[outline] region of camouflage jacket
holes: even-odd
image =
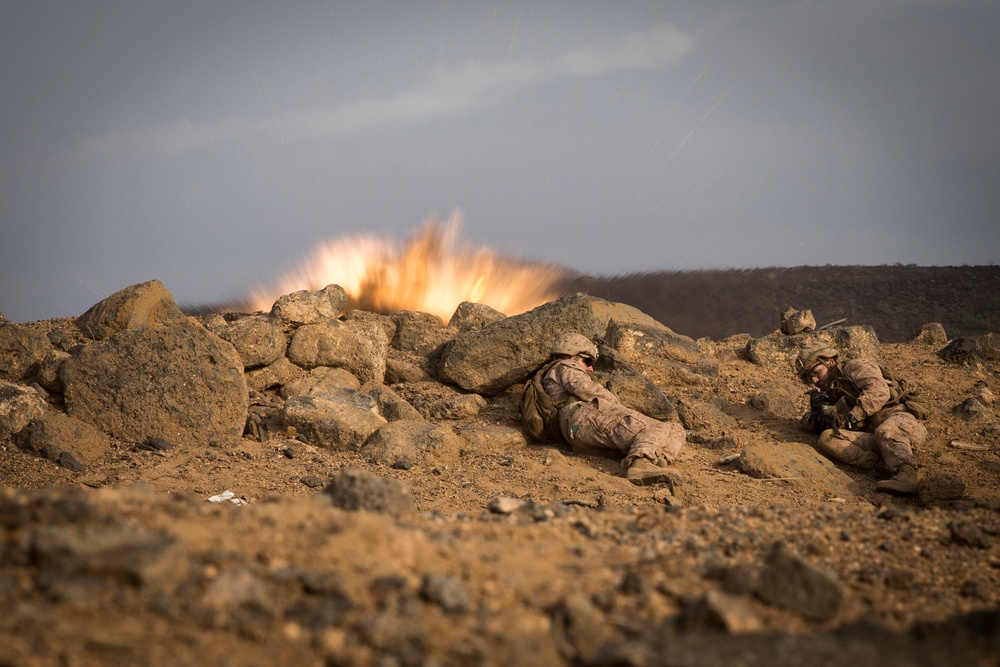
[[[591,375],[575,359],[562,359],[554,364],[543,377],[542,384],[545,391],[560,409],[578,402],[593,403],[599,408],[603,405],[620,403],[617,397],[604,387],[593,379]]]
[[[836,369],[831,369],[831,377],[823,391],[813,392],[810,403],[811,410],[802,417],[801,424],[808,430],[819,432],[828,428],[845,428],[857,430],[872,430],[884,421],[891,414],[908,409],[904,402],[905,392],[897,381],[886,377],[878,364],[862,359],[851,359]],[[849,420],[853,415],[855,422]]]

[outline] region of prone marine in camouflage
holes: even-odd
[[[916,493],[919,479],[914,451],[926,440],[926,429],[918,417],[926,417],[926,410],[893,379],[887,379],[878,364],[864,359],[852,359],[838,364],[839,351],[829,346],[818,346],[802,351],[796,361],[796,371],[802,380],[817,387],[810,395],[810,411],[803,416],[801,422],[805,429],[820,433],[816,448],[829,458],[864,469],[873,469],[881,464],[892,474],[891,478],[877,482],[874,489],[888,493],[909,494]]]
[[[566,443],[617,450],[627,454],[622,462],[625,477],[637,485],[657,483],[679,483],[679,475],[668,466],[679,456],[687,435],[680,424],[659,421],[621,404],[617,397],[590,376],[599,353],[593,342],[580,334],[570,333],[560,337],[551,349],[551,356],[557,360],[542,377],[542,386],[559,409],[559,425]]]

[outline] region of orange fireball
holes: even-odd
[[[276,290],[254,290],[250,305],[256,310],[268,310],[278,296],[300,290],[318,290],[330,284],[340,285],[349,297],[350,307],[382,313],[410,310],[433,313],[446,322],[463,301],[485,304],[507,315],[524,312],[558,297],[569,271],[553,265],[523,262],[498,255],[488,248],[471,248],[458,243],[462,217],[457,212],[445,223],[429,218],[401,248],[383,239],[366,235],[332,241],[317,248],[302,270],[283,276]]]

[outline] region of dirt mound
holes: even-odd
[[[520,382],[496,390],[519,360],[494,354],[464,369],[458,362],[476,357],[475,329],[433,329],[419,317],[350,313],[339,322],[295,323],[322,335],[304,370],[276,351],[265,365],[245,370],[250,397],[246,430],[240,438],[130,439],[112,435],[101,453],[73,468],[23,448],[14,433],[0,442],[0,585],[5,605],[0,624],[0,664],[613,665],[839,665],[988,664],[1000,655],[1000,556],[1000,426],[993,397],[1000,391],[1000,361],[973,355],[945,360],[937,343],[882,343],[881,362],[919,389],[931,408],[926,445],[916,453],[924,483],[920,496],[899,498],[873,492],[875,477],[818,458],[796,419],[807,403],[789,365],[750,361],[751,335],[680,343],[697,374],[650,361],[643,377],[669,399],[689,432],[678,488],[633,486],[620,476],[617,457],[529,442],[520,429],[517,410]],[[349,360],[358,332],[375,330],[389,345],[388,359],[364,357],[363,369],[385,368],[386,384],[364,386],[352,373],[317,363],[342,340]],[[248,359],[273,346],[273,323],[260,315],[199,320]],[[57,389],[46,389],[47,408],[21,398],[33,381],[55,386],[42,353],[5,396],[31,414],[63,410]],[[71,321],[26,324],[3,340],[35,340],[21,329],[43,332],[73,355],[100,342],[72,335]],[[448,372],[491,389],[488,395],[461,390],[434,378],[448,342],[462,335]],[[608,314],[586,299],[566,302],[554,314],[585,327]],[[495,333],[529,356],[542,325],[496,327]],[[275,420],[288,403],[310,414],[293,429]],[[767,330],[776,330],[783,301]]]

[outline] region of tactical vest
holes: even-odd
[[[891,395],[880,410],[873,415],[869,415],[867,420],[872,420],[877,424],[882,422],[890,414],[899,410],[892,410],[898,406],[902,406],[909,412],[920,419],[924,419],[928,416],[925,406],[908,392],[903,382],[898,380],[880,366],[880,371],[888,386]],[[856,405],[861,392],[853,380],[844,374],[840,368],[831,369],[833,376],[826,391],[832,404],[836,404],[842,397],[850,409]]]

